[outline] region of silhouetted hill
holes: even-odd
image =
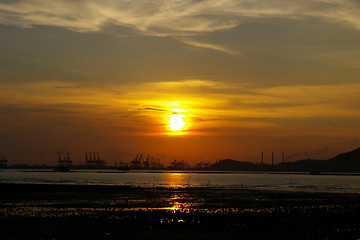
[[[249,162],[236,161],[231,159],[227,159],[221,160],[216,163],[211,165],[210,168],[212,170],[229,171],[250,171],[254,170],[267,171],[283,171],[306,172],[360,172],[360,148],[353,151],[340,154],[334,157],[327,160],[317,160],[311,159],[299,160],[294,162],[282,163],[273,166],[269,165],[255,165]]]
[[[291,171],[309,171],[332,172],[360,172],[360,148],[359,148],[352,151],[340,154],[334,157],[327,160],[312,160],[314,159],[300,160],[289,163],[283,163],[278,165],[278,170]]]
[[[236,161],[231,159],[223,159],[225,160],[220,160],[216,163],[211,165],[210,168],[212,170],[231,171],[244,171],[255,170],[256,166],[253,164],[249,162]]]
[[[299,160],[294,162],[284,163],[279,164],[277,167],[278,170],[287,171],[296,171],[307,172],[320,171],[324,171],[326,167],[326,161],[322,160],[307,159],[305,160]]]
[[[360,148],[358,148],[353,151],[340,154],[326,161],[327,168],[332,170],[333,171],[347,171],[345,172],[352,171],[360,171]]]

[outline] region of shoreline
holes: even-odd
[[[86,189],[90,190],[91,188],[98,189],[106,190],[127,189],[170,189],[174,190],[178,189],[199,190],[203,189],[204,190],[243,190],[265,192],[279,192],[291,194],[293,193],[316,194],[332,194],[353,195],[360,194],[360,191],[354,191],[334,189],[329,189],[327,190],[315,188],[305,188],[302,186],[295,186],[291,189],[287,188],[275,187],[252,187],[244,184],[238,185],[193,185],[189,184],[181,185],[155,185],[151,184],[147,185],[142,185],[138,184],[134,185],[130,184],[105,184],[83,183],[76,183],[63,181],[55,182],[5,182],[7,181],[1,182],[0,180],[0,188],[6,189],[11,191],[11,187],[29,189],[35,188],[36,189],[43,189],[44,191],[54,189],[64,189],[62,190],[71,189]]]
[[[360,237],[360,194],[348,194],[321,192],[279,191],[255,189],[230,189],[206,187],[196,188],[133,187],[129,186],[45,184],[8,184],[0,183],[0,190],[2,194],[0,201],[0,223],[4,230],[0,234],[0,239],[65,239],[118,239],[124,236],[135,239],[142,239],[147,236],[162,239],[238,239],[240,235],[244,239],[356,239]]]

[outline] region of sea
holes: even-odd
[[[106,170],[72,170],[68,172],[58,172],[40,169],[0,169],[0,183],[21,183],[44,184],[66,184],[89,185],[112,185],[142,187],[169,187],[173,188],[190,187],[231,188],[241,188],[260,189],[275,190],[298,191],[342,192],[347,193],[360,193],[360,175],[349,174],[331,173],[316,175],[311,175],[308,173],[254,172],[222,171],[169,171],[165,170],[157,171],[148,171],[134,170],[128,171]]]

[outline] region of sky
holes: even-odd
[[[84,152],[100,152],[100,156],[111,165],[118,160],[129,162],[139,153],[150,154],[166,165],[175,159],[183,160],[193,165],[201,161],[213,163],[217,160],[229,158],[241,161],[259,162],[263,151],[265,163],[271,163],[271,152],[275,153],[275,163],[279,162],[283,151],[289,161],[311,158],[316,159],[327,159],[345,151],[350,151],[360,146],[360,2],[353,0],[159,0],[155,1],[145,0],[0,0],[0,156],[6,157],[10,164],[56,164],[59,150],[63,155],[69,151],[75,165],[84,163]],[[168,124],[172,115],[181,116],[185,125],[181,130],[173,131]]]

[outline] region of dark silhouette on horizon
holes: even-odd
[[[360,172],[360,147],[352,151],[340,154],[334,157],[327,160],[305,159],[292,162],[282,162],[276,165],[273,164],[273,158],[272,160],[272,164],[264,164],[262,159],[262,164],[254,164],[250,162],[236,161],[231,159],[227,159],[221,160],[216,163],[211,165],[210,168],[211,170],[244,171],[278,171],[301,172],[310,172],[313,174],[318,174],[321,172]]]
[[[264,163],[264,153],[261,151],[261,159],[260,163],[255,163],[244,161],[240,161],[228,158],[219,160],[212,164],[208,162],[202,162],[198,163],[193,167],[189,166],[184,160],[179,161],[175,160],[171,162],[170,166],[166,167],[161,163],[159,158],[152,157],[149,153],[144,158],[142,154],[137,154],[134,160],[129,163],[121,161],[116,161],[114,166],[107,165],[105,161],[100,159],[99,154],[97,158],[95,157],[95,153],[93,153],[94,159],[91,158],[91,153],[85,153],[85,165],[73,165],[69,155],[63,158],[59,154],[58,163],[56,167],[44,165],[30,165],[26,164],[16,165],[12,165],[4,158],[0,159],[0,168],[22,168],[29,169],[33,168],[44,169],[53,169],[56,171],[69,171],[70,169],[114,169],[127,171],[132,170],[180,170],[211,171],[261,171],[284,172],[308,172],[312,174],[316,174],[333,172],[356,173],[360,173],[360,148],[355,149],[355,150],[340,154],[327,160],[310,159],[303,159],[291,162],[285,161],[283,151],[281,155],[282,158],[280,163],[275,164],[273,151],[271,155],[271,163],[269,164]]]

